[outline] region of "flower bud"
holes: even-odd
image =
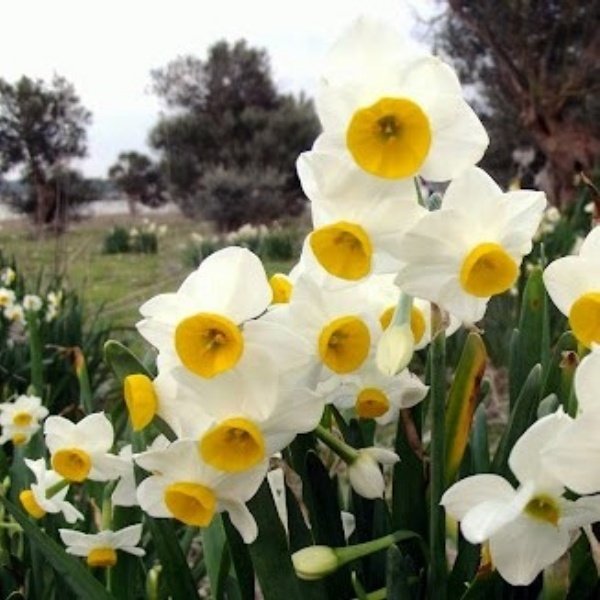
[[[392,376],[397,374],[407,367],[412,358],[414,350],[414,339],[410,324],[409,322],[398,325],[392,324],[383,332],[378,345],[376,355],[376,361],[378,369],[385,375]]]
[[[291,558],[293,563],[294,568],[298,577],[305,580],[317,580],[337,570],[339,563],[338,557],[333,549],[327,546],[316,545],[304,548],[294,553]]]
[[[355,492],[363,497],[371,499],[383,497],[385,486],[385,482],[379,464],[394,464],[399,461],[398,455],[393,452],[384,449],[371,447],[358,450],[358,456],[352,463],[348,465],[348,475],[350,483]]]

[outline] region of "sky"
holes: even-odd
[[[281,91],[313,93],[319,74],[319,65],[337,36],[357,17],[364,14],[381,18],[391,23],[408,36],[417,37],[418,20],[435,14],[436,0],[140,0],[17,0],[2,7],[3,30],[0,39],[0,77],[12,82],[22,75],[50,80],[55,72],[72,82],[83,104],[94,116],[88,132],[88,156],[77,165],[89,176],[104,176],[121,151],[134,149],[149,153],[146,142],[149,130],[165,108],[150,91],[150,70],[165,65],[179,55],[192,54],[205,58],[207,48],[221,38],[231,42],[244,37],[252,46],[265,47],[270,56],[274,80]]]

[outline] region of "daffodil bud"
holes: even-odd
[[[304,548],[294,553],[291,558],[293,563],[294,568],[298,577],[305,580],[316,580],[336,571],[339,565],[339,561],[335,551],[330,547],[317,545]]]
[[[406,368],[410,362],[412,358],[414,350],[414,339],[410,324],[409,322],[398,325],[392,324],[383,332],[378,345],[376,355],[376,361],[378,369],[385,375],[392,376],[397,374]]]
[[[355,492],[364,497],[371,499],[383,497],[385,486],[385,482],[379,466],[379,462],[383,465],[394,464],[399,461],[398,455],[391,451],[379,448],[372,447],[358,450],[358,456],[352,463],[348,465],[348,477],[351,485]]]

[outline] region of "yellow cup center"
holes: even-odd
[[[426,159],[431,145],[431,130],[428,117],[418,105],[409,99],[384,97],[368,107],[357,110],[351,118],[346,134],[346,144],[356,163],[367,172],[380,177],[391,179],[410,177],[416,174]]]
[[[91,550],[87,557],[87,564],[91,567],[111,567],[115,565],[117,561],[117,555],[115,549],[108,547],[99,547]]]
[[[202,527],[206,527],[211,521],[215,512],[217,501],[215,495],[211,489],[200,484],[189,482],[178,482],[170,485],[165,489],[164,496],[164,500],[167,507],[174,517],[180,521],[188,525]]]
[[[83,482],[87,477],[91,469],[91,460],[89,455],[83,450],[76,448],[69,448],[60,450],[54,453],[51,460],[53,469],[63,477],[69,481],[76,482]]]
[[[26,434],[20,433],[14,433],[11,439],[14,445],[18,445],[17,446],[25,444],[28,440],[29,438]]]
[[[202,377],[211,378],[234,367],[242,356],[244,345],[244,341],[240,328],[231,320],[221,315],[210,313],[199,313],[181,321],[177,326],[175,333],[175,345],[177,353],[185,367],[194,373]]]
[[[415,306],[411,307],[410,323],[415,345],[418,344],[424,335],[426,328],[426,321],[423,312]],[[382,312],[379,318],[383,330],[388,328],[391,322],[395,310],[395,306],[390,306]]]
[[[600,343],[600,292],[591,292],[583,295],[574,302],[569,313],[569,323],[572,330],[577,339],[587,347],[591,347],[592,343]]]
[[[477,297],[488,297],[502,293],[511,288],[518,276],[518,266],[514,259],[497,243],[482,243],[470,251],[463,261],[460,273],[460,281],[463,288],[466,292]]]
[[[355,405],[355,409],[358,415],[363,418],[375,418],[383,415],[389,410],[390,404],[386,395],[380,389],[374,388],[364,388],[358,395]]]
[[[46,512],[38,503],[32,491],[30,490],[23,490],[19,495],[19,499],[22,505],[29,515],[36,519],[40,519],[45,516]]]
[[[317,229],[310,234],[309,242],[312,250],[317,260],[328,273],[347,280],[358,280],[369,274],[371,270],[372,248],[371,242],[367,233],[360,225],[343,221]]]
[[[318,342],[319,355],[324,364],[336,373],[349,373],[359,368],[368,356],[370,345],[370,335],[368,327],[360,318],[353,316],[345,316],[334,320],[321,330]]]
[[[17,412],[13,417],[13,425],[20,427],[26,427],[30,425],[33,419],[32,415],[27,412]]]
[[[146,375],[140,374],[134,374],[126,377],[124,381],[124,396],[131,422],[134,431],[139,431],[148,425],[152,420],[157,410],[158,400],[152,381]]]
[[[263,436],[259,428],[250,420],[240,417],[225,419],[206,433],[199,442],[199,450],[204,461],[217,469],[231,473],[244,471],[260,463],[265,458],[265,444]]]
[[[539,495],[529,501],[524,510],[527,515],[534,519],[546,522],[556,526],[560,518],[560,508],[556,501],[551,497],[543,495]]]
[[[293,285],[289,278],[285,275],[280,273],[276,273],[268,280],[273,294],[272,304],[282,304],[289,303],[293,289]]]

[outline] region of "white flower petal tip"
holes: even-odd
[[[414,339],[410,324],[409,322],[402,325],[392,325],[385,330],[380,339],[377,347],[376,358],[377,368],[385,375],[392,376],[397,374],[406,368],[411,361],[414,351]]]

